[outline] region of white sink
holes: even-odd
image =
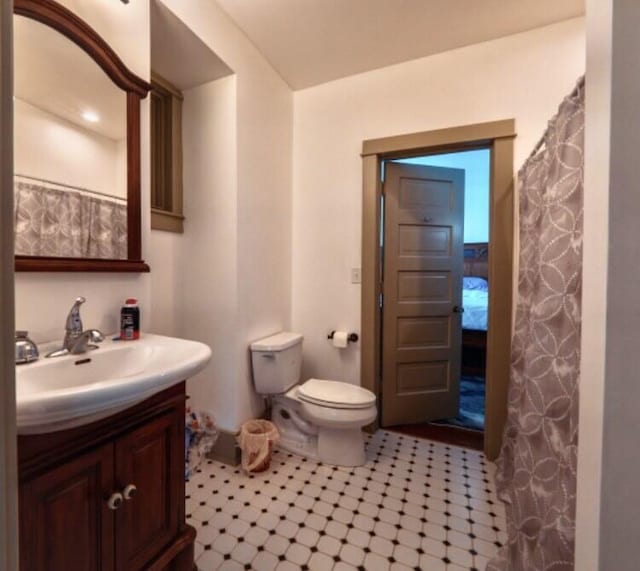
[[[98,349],[82,354],[51,358],[42,358],[37,362],[16,366],[17,414],[18,433],[31,434],[51,432],[90,423],[133,405],[193,375],[203,368],[210,358],[212,350],[206,345],[198,342],[143,333],[138,341],[119,341],[107,340],[100,344]]]

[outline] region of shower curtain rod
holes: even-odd
[[[526,160],[523,164],[523,168],[534,156],[536,156],[545,144],[547,135],[550,129],[550,125],[548,125],[543,134]],[[584,75],[579,78],[576,85],[571,93],[568,97],[569,98],[575,97],[581,89],[583,89],[585,85],[585,77]]]
[[[67,184],[36,177],[15,173],[13,177],[17,177],[35,181],[58,186],[91,194],[98,196],[111,198],[115,200],[126,202],[127,199],[119,196],[101,192],[95,191],[82,187]]]

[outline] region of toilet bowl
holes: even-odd
[[[272,419],[280,433],[279,446],[291,452],[315,459],[324,463],[342,466],[360,466],[366,461],[362,427],[376,419],[377,412],[375,395],[362,387],[334,380],[310,379],[299,385],[302,353],[302,336],[294,333],[281,333],[256,342],[251,345],[254,382],[258,393],[272,398]]]

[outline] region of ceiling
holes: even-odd
[[[343,77],[536,28],[584,14],[585,0],[216,0],[294,90],[301,89]]]
[[[231,69],[178,18],[165,6],[160,2],[154,0],[151,4],[151,66],[153,71],[168,81],[181,91],[215,80],[232,73]]]
[[[123,139],[126,135],[126,94],[114,84],[106,74],[86,52],[54,29],[35,20],[21,16],[14,16],[14,93],[17,98],[86,129],[115,140]],[[81,115],[87,110],[98,114],[100,121],[93,123],[87,122]]]

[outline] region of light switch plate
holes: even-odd
[[[354,284],[360,284],[361,282],[361,268],[352,268],[351,271],[351,283]]]

